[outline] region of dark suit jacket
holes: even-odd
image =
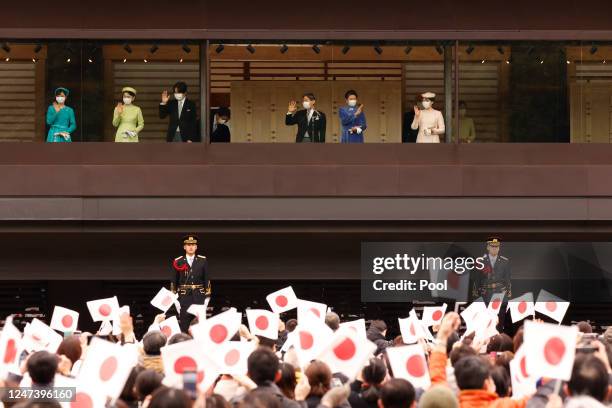
[[[230,129],[224,124],[217,124],[216,129],[211,133],[210,140],[211,143],[230,143],[231,139]]]
[[[288,126],[298,124],[298,129],[296,137],[296,142],[301,143],[307,130],[313,143],[325,143],[326,121],[325,114],[319,111],[314,111],[310,121],[307,120],[307,110],[300,110],[293,114],[287,114],[285,122]]]
[[[197,108],[195,103],[189,99],[185,99],[180,119],[178,115],[178,101],[173,99],[166,104],[159,104],[159,116],[162,120],[168,116],[170,117],[167,133],[167,142],[172,142],[178,125],[180,127],[181,137],[183,142],[191,141],[194,142],[199,141],[198,136],[198,127]]]
[[[202,285],[210,291],[210,282],[208,278],[208,273],[207,268],[208,264],[206,256],[196,255],[190,267],[185,256],[180,256],[173,261],[173,278],[172,282],[175,289],[182,285]]]

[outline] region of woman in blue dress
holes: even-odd
[[[366,128],[366,121],[363,104],[357,105],[358,96],[355,90],[348,90],[345,94],[346,105],[339,108],[339,115],[342,128],[341,143],[364,143],[364,132]]]
[[[71,142],[71,135],[76,129],[76,122],[73,109],[65,105],[66,98],[69,94],[69,90],[65,88],[61,87],[55,90],[55,100],[49,107],[47,111],[46,120],[49,129],[46,142]]]

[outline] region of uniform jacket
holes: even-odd
[[[180,256],[175,259],[172,264],[173,274],[173,278],[171,285],[173,291],[178,290],[179,286],[184,285],[203,285],[206,290],[206,295],[210,294],[210,282],[208,274],[208,266],[207,257],[200,255],[196,255],[190,267],[189,264],[185,256]]]

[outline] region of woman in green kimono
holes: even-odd
[[[118,103],[114,110],[112,125],[118,128],[115,137],[115,142],[138,142],[138,133],[143,130],[144,126],[143,116],[140,107],[133,104],[137,91],[131,87],[125,87],[122,89],[123,97],[123,102]]]
[[[49,129],[46,141],[49,142],[71,142],[71,135],[76,129],[76,124],[75,115],[73,109],[65,105],[66,98],[69,94],[69,90],[65,88],[61,87],[55,90],[55,100],[48,108],[46,116],[46,122],[49,127]]]

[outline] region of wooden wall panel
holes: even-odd
[[[612,66],[599,62],[577,62],[570,72],[569,79],[570,126],[572,143],[612,143]]]
[[[41,120],[44,120],[45,110],[41,110],[40,105],[45,103],[44,92],[44,75],[41,82],[37,80],[37,75],[40,71],[39,65],[44,65],[44,59],[36,63],[23,61],[1,61],[0,66],[0,141],[16,141],[20,142],[42,140],[45,126],[41,126]]]
[[[401,138],[401,90],[397,82],[387,81],[311,81],[235,81],[231,83],[232,105],[232,142],[280,142],[291,143],[295,142],[296,126],[286,126],[284,122],[289,100],[301,100],[301,95],[306,92],[313,92],[317,97],[317,108],[326,114],[327,122],[327,134],[326,141],[329,143],[340,142],[340,124],[338,116],[338,108],[344,104],[344,93],[349,89],[354,89],[360,94],[360,100],[364,103],[368,127],[365,134],[365,142],[399,142]]]

